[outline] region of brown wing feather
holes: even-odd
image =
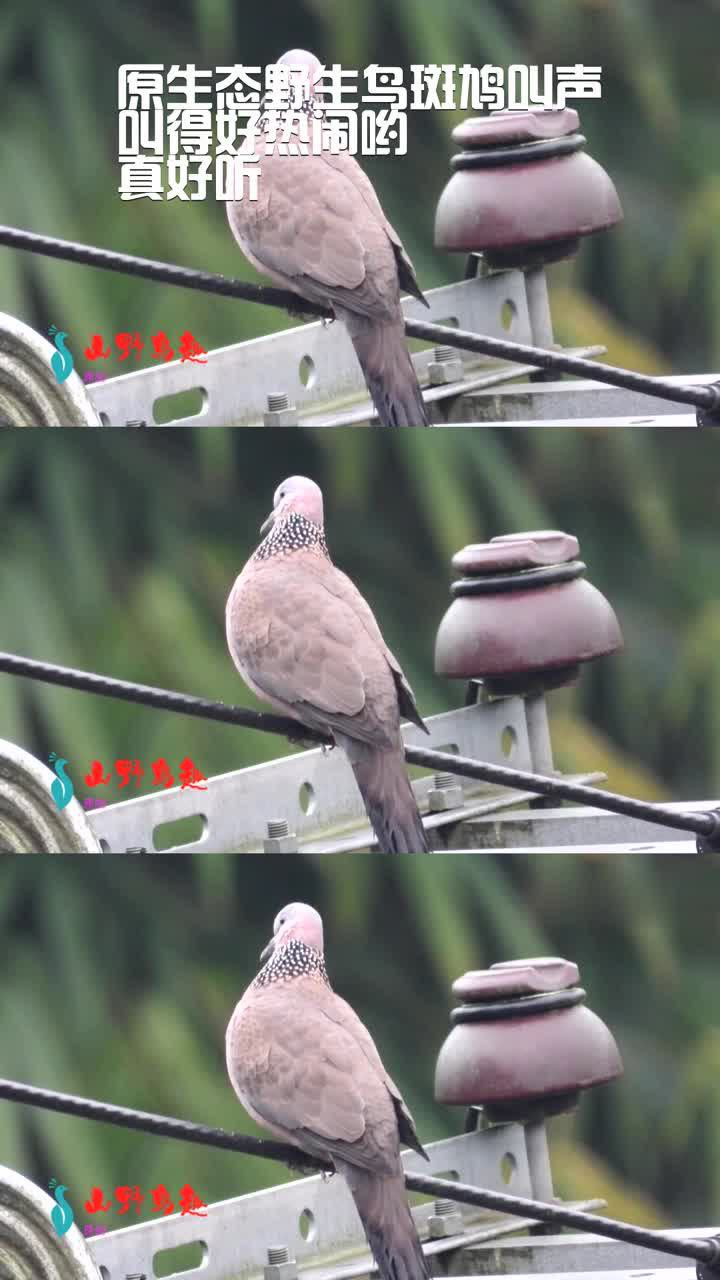
[[[240,668],[266,697],[286,705],[310,726],[330,729],[384,749],[395,746],[399,729],[399,709],[394,660],[387,650],[369,607],[345,576],[309,557],[301,560],[298,552],[291,593],[284,578],[278,578],[272,570],[256,571],[249,583],[239,579],[228,603],[228,641]]]
[[[309,995],[295,982],[291,999],[282,992],[254,1000],[252,1008],[252,1036],[244,1041],[241,1034],[233,1048],[238,1064],[236,1073],[243,1092],[254,1111],[271,1126],[286,1131],[298,1145],[321,1156],[331,1155],[379,1173],[392,1173],[398,1166],[399,1140],[396,1117],[384,1082],[374,1065],[366,1059],[358,1061],[358,1043],[343,1025],[328,1017],[316,1001],[317,987]],[[255,1057],[254,1044],[270,1044],[269,1053]]]

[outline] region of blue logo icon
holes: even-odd
[[[61,810],[68,805],[74,794],[74,788],[71,779],[66,775],[64,767],[68,764],[67,760],[57,757],[56,753],[52,752],[49,757],[49,761],[53,766],[56,776],[51,785],[51,793],[58,809]]]
[[[74,367],[73,355],[65,345],[65,340],[69,335],[61,330],[60,332],[54,324],[49,327],[49,335],[53,338],[56,349],[51,358],[50,363],[58,383],[62,383],[68,378]]]
[[[54,1191],[55,1205],[51,1211],[51,1219],[58,1236],[63,1236],[74,1223],[74,1212],[65,1199],[64,1194],[68,1188],[63,1185],[57,1185],[56,1179],[52,1178],[49,1184],[50,1189]]]

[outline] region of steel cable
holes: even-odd
[[[329,318],[333,313],[290,292],[201,271],[51,237],[8,226],[0,226],[0,244],[46,256],[178,286],[282,308],[296,315]],[[516,362],[527,363],[542,369],[568,373],[675,402],[693,405],[711,417],[720,413],[720,385],[694,386],[680,385],[625,369],[542,348],[479,335],[465,330],[413,320],[405,320],[405,331],[408,336]]]

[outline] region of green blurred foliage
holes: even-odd
[[[626,1066],[623,1079],[585,1094],[575,1114],[550,1121],[551,1151],[557,1192],[567,1197],[606,1196],[611,1213],[649,1223],[692,1226],[717,1221],[720,1124],[718,1073],[717,940],[720,929],[716,884],[720,863],[683,858],[441,857],[431,859],[207,857],[95,860],[90,876],[84,859],[8,858],[0,884],[0,918],[6,957],[2,999],[2,1076],[228,1128],[255,1132],[225,1079],[223,1036],[233,1006],[254,974],[276,911],[289,900],[311,901],[324,914],[329,974],[335,988],[353,1004],[374,1035],[386,1065],[403,1090],[425,1141],[461,1130],[463,1114],[433,1102],[434,1063],[449,1026],[450,982],[465,970],[527,955],[556,954],[577,961],[590,1006],[613,1030]],[[282,1166],[5,1103],[0,1106],[0,1159],[45,1185],[52,1175],[66,1184],[81,1223],[87,1219],[82,1206],[93,1185],[180,1186],[188,1180],[207,1202],[265,1186],[289,1176]],[[107,1225],[123,1224],[111,1213]]]

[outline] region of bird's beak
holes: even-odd
[[[275,512],[273,509],[261,526],[260,529],[260,534],[266,534],[271,528],[275,519]]]
[[[273,936],[260,954],[260,961],[264,963],[272,956],[275,948],[275,940]]]

